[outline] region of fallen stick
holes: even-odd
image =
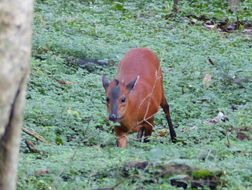
[[[23,126],[22,131],[29,135],[42,142],[47,143],[49,142],[47,141],[46,141],[44,137],[43,137],[37,133],[33,131],[28,130],[28,129],[24,127]]]
[[[216,63],[209,57],[207,57],[207,58],[211,65],[216,65]]]
[[[27,147],[31,153],[39,153],[41,152],[37,149],[36,149],[34,144],[30,141],[26,139],[25,138],[25,143]]]

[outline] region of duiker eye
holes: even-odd
[[[126,102],[126,98],[124,97],[122,97],[121,100],[122,103]]]
[[[109,103],[110,100],[108,96],[106,99],[107,104],[108,103]]]

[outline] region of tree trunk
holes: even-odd
[[[20,136],[22,124],[25,95],[27,77],[29,73],[29,65],[31,50],[32,20],[33,0],[0,0],[0,190],[12,190],[16,189],[16,176],[18,157]]]
[[[173,0],[173,7],[172,11],[177,13],[178,11],[178,1],[180,0]]]

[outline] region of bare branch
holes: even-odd
[[[24,132],[29,135],[42,142],[47,143],[49,142],[43,137],[37,133],[33,131],[26,129],[28,128],[23,127],[22,130]]]

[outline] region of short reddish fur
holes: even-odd
[[[123,118],[120,122],[121,125],[119,127],[115,127],[115,133],[117,137],[117,145],[120,147],[126,147],[126,142],[127,140],[126,135],[132,133],[138,132],[138,137],[141,138],[144,134],[145,138],[151,135],[154,124],[153,122],[154,118],[153,116],[158,112],[160,106],[162,107],[166,115],[168,122],[171,135],[173,142],[176,138],[176,134],[172,126],[168,105],[166,99],[164,95],[163,82],[163,77],[158,58],[152,51],[146,48],[135,48],[126,53],[119,66],[118,73],[116,79],[121,83],[119,83],[122,94],[126,94],[127,104],[126,111],[123,112]],[[139,77],[135,84],[133,89],[129,93],[123,92],[127,90],[124,85],[131,82],[135,77]],[[109,92],[114,85],[112,81],[108,87],[106,91],[109,97]],[[120,113],[120,106],[119,111]]]

